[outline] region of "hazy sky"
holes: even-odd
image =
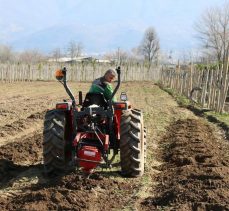
[[[0,43],[9,43],[18,38],[53,26],[78,23],[82,25],[99,26],[101,29],[103,25],[109,34],[109,25],[130,25],[135,29],[143,33],[148,26],[154,26],[160,38],[162,49],[168,50],[171,49],[176,50],[176,48],[183,49],[196,47],[196,39],[194,38],[195,32],[193,28],[194,22],[196,22],[206,8],[217,5],[221,5],[226,1],[220,0],[135,0],[0,0]]]

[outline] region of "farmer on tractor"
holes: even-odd
[[[111,84],[111,83],[116,77],[116,71],[112,69],[108,69],[102,77],[95,79],[92,83],[92,85],[89,91],[91,93],[102,93],[107,101],[108,100],[111,98],[113,92],[113,88]],[[113,97],[112,101],[116,101],[116,99],[117,98]]]
[[[114,70],[108,69],[104,76],[94,81],[89,93],[86,94],[84,100],[82,100],[82,93],[80,90],[77,101],[67,84],[67,68],[57,70],[55,75],[57,79],[64,87],[71,100],[56,103],[56,108],[48,111],[45,116],[43,136],[43,156],[45,173],[51,176],[75,167],[80,168],[86,175],[90,174],[99,166],[109,168],[114,164],[116,155],[117,157],[120,151],[120,163],[121,171],[123,176],[132,177],[142,176],[144,172],[144,167],[146,151],[146,133],[143,121],[143,115],[141,111],[132,107],[130,103],[127,99],[126,93],[122,92],[120,96],[120,101],[114,101],[114,97],[120,86],[121,80],[120,76],[121,72],[121,68],[117,66],[117,84],[114,91],[110,83],[115,79],[116,73]]]

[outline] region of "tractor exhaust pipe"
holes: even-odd
[[[81,105],[82,107],[83,102],[82,91],[79,91],[79,105]]]

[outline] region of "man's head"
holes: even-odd
[[[109,82],[110,83],[115,79],[116,75],[116,71],[112,69],[108,69],[105,73],[104,75],[105,81]]]

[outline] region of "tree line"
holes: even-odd
[[[35,63],[47,61],[50,58],[57,62],[61,57],[68,57],[72,59],[76,57],[81,57],[79,56],[85,55],[83,43],[75,41],[76,40],[71,40],[68,44],[65,50],[58,47],[54,49],[48,54],[46,54],[41,51],[37,49],[28,49],[24,51],[20,52],[15,52],[11,46],[5,45],[0,45],[0,63]],[[127,51],[119,47],[115,50],[110,51],[105,53],[102,56],[103,59],[116,60],[121,64],[128,61],[135,61],[139,62],[139,61],[147,63],[149,67],[153,63],[158,60],[158,57],[160,48],[159,39],[157,35],[156,31],[152,26],[146,29],[141,42],[138,46],[134,47],[129,51]]]

